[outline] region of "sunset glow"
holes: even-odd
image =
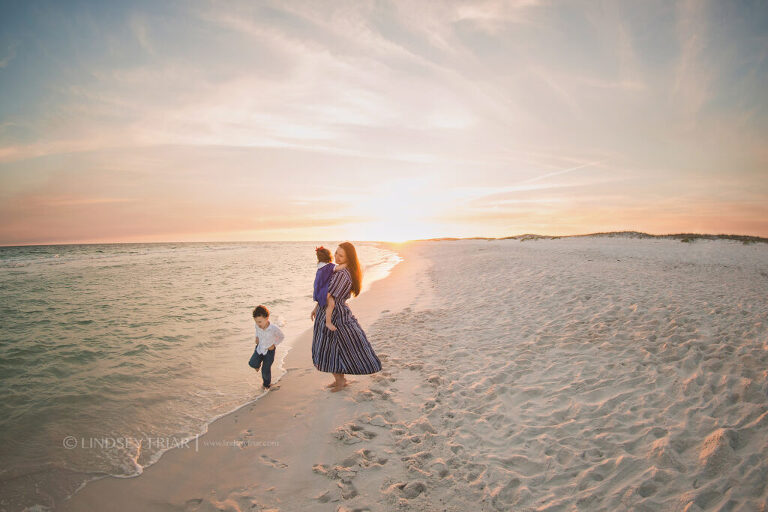
[[[617,230],[728,233],[768,236],[768,179],[765,11],[714,1],[573,3],[521,0],[470,2],[140,2],[136,3],[66,2],[21,3],[4,9],[0,46],[0,244],[214,240],[400,240],[435,237],[506,236],[524,233],[569,234]]]

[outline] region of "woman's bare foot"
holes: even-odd
[[[354,379],[344,379],[344,380],[341,385],[337,386],[335,382],[333,384],[327,387],[331,388],[331,392],[337,392],[346,387],[351,383],[356,382],[356,380]]]
[[[340,381],[334,380],[335,381],[331,383],[326,386],[327,388],[331,388],[335,387],[339,384],[343,384],[348,381],[344,378],[343,377]]]

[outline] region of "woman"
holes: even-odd
[[[334,382],[328,385],[332,392],[339,391],[353,381],[345,378],[345,374],[365,375],[381,371],[381,363],[370,344],[362,328],[346,303],[350,294],[357,296],[360,292],[362,280],[361,269],[354,246],[347,241],[339,245],[335,253],[336,266],[329,286],[326,306],[317,308],[312,316],[314,321],[312,352],[313,362],[317,370],[334,374]]]

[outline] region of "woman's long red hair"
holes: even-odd
[[[347,260],[346,264],[352,280],[352,285],[351,292],[353,296],[359,295],[362,283],[362,272],[355,247],[349,242],[344,242],[338,245],[344,250]]]

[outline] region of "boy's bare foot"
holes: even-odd
[[[336,382],[335,381],[331,383],[326,386],[327,388],[331,388],[336,386]]]

